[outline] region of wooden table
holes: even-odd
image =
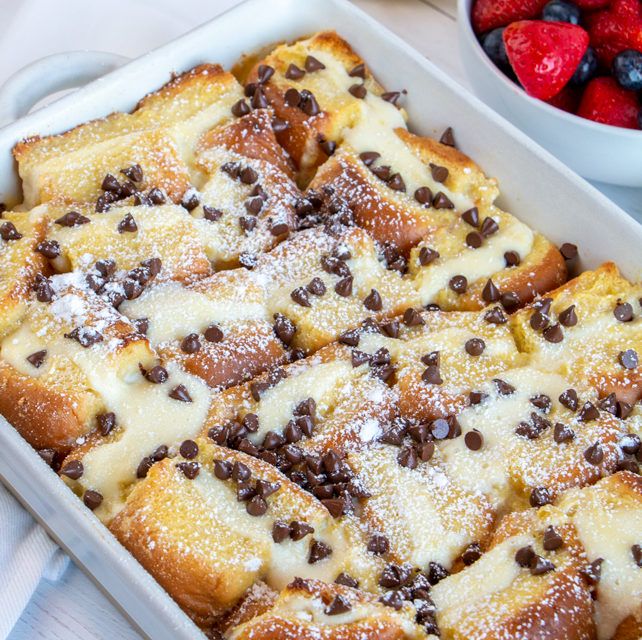
[[[74,566],[70,566],[61,580],[53,584],[43,581],[8,640],[31,640],[35,638],[50,640],[88,639],[131,640],[141,638],[138,634],[95,585]],[[456,12],[456,0],[352,0],[358,5],[395,32],[463,85],[468,86],[459,55],[455,20]],[[155,46],[240,2],[240,0],[212,0],[208,3],[191,2],[192,9],[198,7],[198,14],[189,15],[190,0],[162,0],[163,10],[176,16],[176,31],[170,34],[166,22],[156,30],[150,29],[143,35],[144,42],[117,40],[113,45],[109,39],[111,32],[122,34],[123,13],[114,11],[100,14],[100,33],[91,34],[101,37],[99,47],[129,55],[135,55]],[[60,30],[73,34],[71,39],[65,41],[67,50],[85,47],[83,23],[90,29],[96,29],[96,10],[86,6],[93,3],[77,3],[81,10],[74,12],[71,31],[68,22],[72,13],[66,2],[57,5],[56,13],[51,16],[61,24],[48,24],[50,33]],[[631,214],[642,221],[642,190],[596,185]],[[150,0],[128,0],[132,3],[147,4],[151,19],[158,6]],[[11,62],[15,69],[28,61],[14,58]],[[56,48],[43,51],[41,42],[37,55],[53,52]]]

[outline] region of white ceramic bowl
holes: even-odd
[[[470,18],[473,0],[458,0],[458,24],[460,49],[466,74],[475,91],[482,100],[517,126],[585,178],[623,186],[642,187],[642,130],[632,130],[600,124],[571,114],[530,96],[501,72],[486,55],[473,31]]]

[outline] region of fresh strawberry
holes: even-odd
[[[609,9],[586,16],[591,43],[595,49],[600,61],[606,69],[610,66],[614,57],[624,49],[634,49],[642,52],[642,3],[638,0],[613,0]]]
[[[580,104],[577,115],[594,121],[610,125],[633,129],[638,129],[638,115],[640,108],[635,93],[621,88],[612,77],[599,77],[594,79],[587,85]]]
[[[505,29],[503,36],[508,58],[520,82],[528,94],[547,101],[560,92],[573,75],[588,46],[589,36],[581,27],[567,23],[539,21],[519,21],[511,24]]]
[[[479,35],[496,28],[507,25],[514,21],[527,19],[536,17],[542,10],[548,0],[476,0],[473,6],[472,13],[472,22],[475,32]]]
[[[611,0],[574,0],[574,4],[584,10],[591,11],[606,8],[610,4]]]

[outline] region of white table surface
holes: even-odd
[[[0,22],[3,26],[3,35],[0,41],[0,85],[18,68],[44,55],[72,49],[89,49],[111,51],[134,57],[173,38],[237,4],[241,0],[112,0],[108,3],[85,0],[1,0],[0,5]],[[72,638],[122,640],[140,639],[139,635],[94,584],[71,563],[60,580],[53,582],[43,580],[8,640],[68,640]],[[353,0],[464,85],[468,86],[458,53],[455,18],[455,0]],[[642,190],[596,185],[632,215],[642,221]]]

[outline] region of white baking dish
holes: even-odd
[[[114,71],[54,103],[0,129],[0,198],[12,203],[19,200],[19,186],[10,150],[18,139],[35,134],[52,134],[115,110],[130,110],[141,96],[165,83],[172,71],[183,71],[203,61],[215,61],[229,67],[241,54],[279,40],[291,39],[320,29],[335,28],[367,59],[377,77],[390,89],[408,88],[407,106],[413,131],[429,135],[440,133],[448,124],[454,126],[459,146],[477,160],[487,172],[498,177],[503,188],[502,205],[558,243],[571,240],[580,246],[583,267],[592,267],[605,260],[614,259],[630,279],[642,277],[642,262],[637,256],[642,243],[642,228],[610,201],[449,78],[391,32],[345,0],[250,0],[186,35]],[[156,640],[166,638],[194,638],[199,632],[174,603],[42,461],[25,441],[0,417],[0,477],[55,538],[102,587],[143,633]],[[5,115],[23,110],[43,93],[29,87],[44,87],[48,92],[71,86],[120,63],[116,57],[67,54],[62,63],[59,57],[31,66],[26,75],[15,76],[0,96]]]

